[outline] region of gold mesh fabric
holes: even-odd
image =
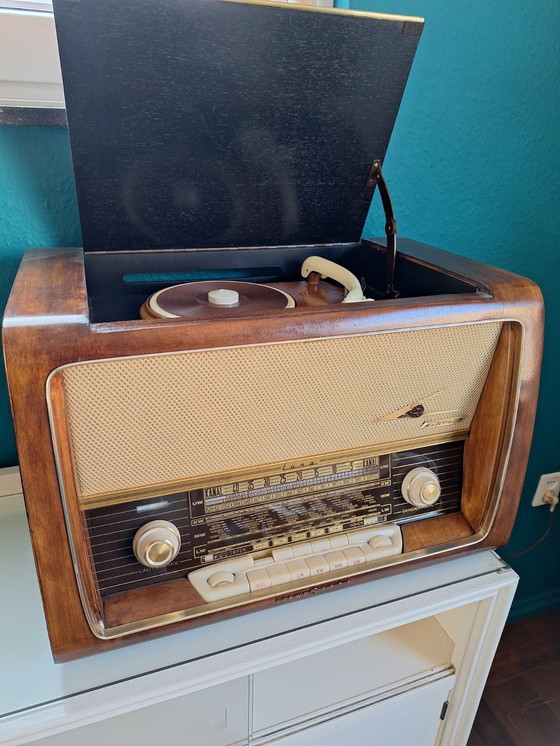
[[[61,377],[69,422],[55,425],[68,428],[79,496],[85,496],[140,487],[355,448],[468,429],[485,381],[501,328],[500,323],[484,323],[395,332],[140,356],[72,364],[54,373]],[[422,417],[375,421],[420,402],[426,409]]]

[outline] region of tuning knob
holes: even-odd
[[[403,480],[401,488],[402,494],[405,500],[412,505],[419,507],[427,507],[433,505],[438,499],[441,493],[441,489],[438,477],[434,472],[425,467],[418,467],[407,473]]]
[[[150,568],[164,567],[172,562],[178,554],[181,544],[180,533],[173,523],[163,520],[155,520],[145,524],[136,532],[133,542],[133,551],[138,561],[143,565]]]

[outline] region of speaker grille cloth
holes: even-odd
[[[501,327],[497,322],[395,332],[140,356],[74,364],[57,369],[62,381],[78,495],[85,496],[140,487],[377,444],[387,444],[429,435],[469,428],[490,365]],[[417,403],[425,405],[425,415],[415,419],[408,417],[381,422],[374,421]],[[460,422],[429,427],[430,423],[460,418]]]

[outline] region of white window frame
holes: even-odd
[[[54,19],[52,10],[37,11],[6,8],[0,8],[0,124],[2,120],[2,107],[31,107],[45,109],[64,109],[65,106]],[[311,4],[332,8],[333,0],[282,0],[289,2]]]
[[[47,11],[31,11],[0,8],[0,107],[30,107],[63,109],[65,107],[53,12]]]

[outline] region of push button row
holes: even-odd
[[[261,591],[275,587],[339,571],[375,561],[402,551],[402,541],[400,529],[394,524],[385,524],[380,526],[369,527],[311,541],[274,548],[266,555],[244,555],[197,569],[189,574],[188,579],[206,602],[221,600],[248,593]]]
[[[291,558],[327,552],[331,549],[335,549],[349,546],[348,534],[343,533],[332,536],[314,540],[310,542],[304,542],[272,549],[272,558],[276,561],[284,561]]]
[[[267,563],[265,567],[260,567],[247,573],[247,578],[251,592],[258,591],[277,585],[320,575],[364,563],[369,560],[376,559],[378,554],[368,543],[362,546],[348,546],[340,550],[331,551],[324,554],[315,554],[299,559],[293,559],[285,563]],[[390,538],[385,536],[382,545],[386,546],[392,543]],[[255,564],[261,562],[257,560]]]

